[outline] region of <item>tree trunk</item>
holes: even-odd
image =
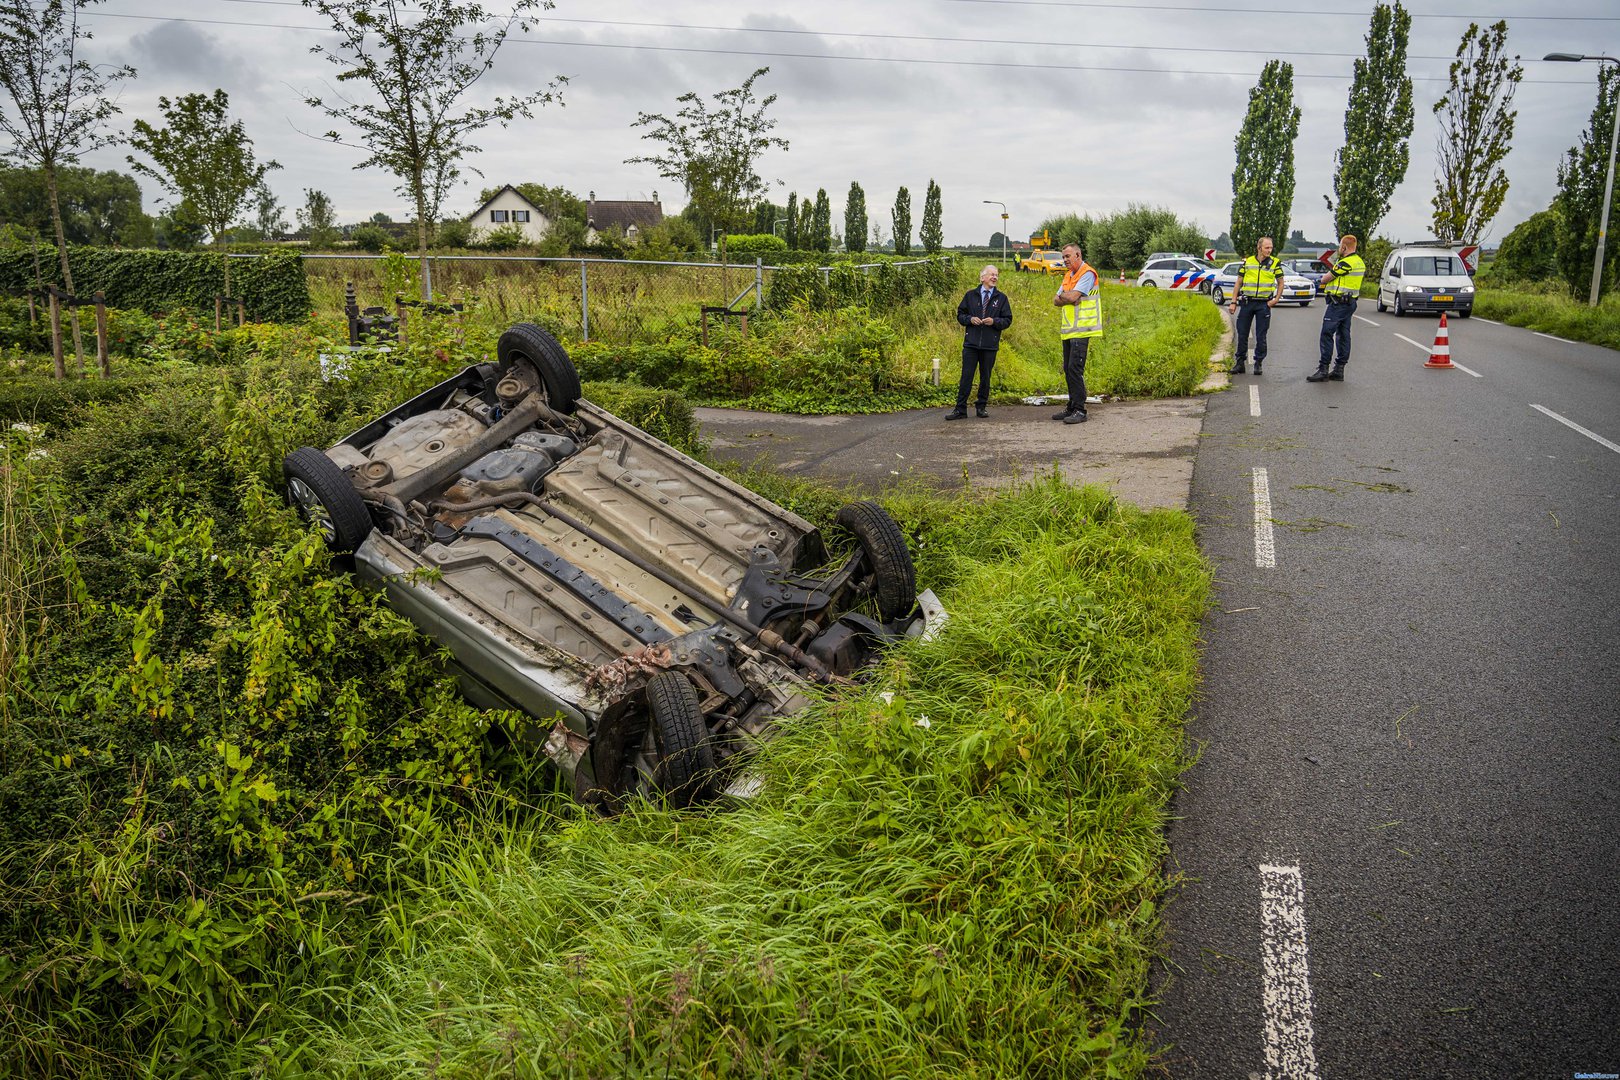
[[[50,208],[63,279],[63,287],[70,296],[74,294],[74,286],[71,274],[68,249],[59,204],[56,168],[54,161],[44,162]],[[69,312],[76,357],[81,377],[84,373],[85,361],[77,307],[70,307]],[[64,377],[65,372],[58,371],[58,378]]]
[[[414,183],[417,214],[417,226],[421,284],[421,300],[431,302],[431,273],[428,263],[428,223],[426,219],[426,205],[423,176],[418,172]]]

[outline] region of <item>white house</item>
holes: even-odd
[[[475,242],[492,230],[514,225],[520,227],[530,243],[539,243],[551,229],[551,222],[542,211],[510,185],[506,185],[467,219],[472,228],[472,236]]]

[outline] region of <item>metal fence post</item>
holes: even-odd
[[[763,261],[762,257],[756,256],[756,277],[755,288],[756,296],[755,309],[760,310],[764,308],[763,274]]]
[[[587,264],[585,260],[581,258],[580,263],[581,285],[582,324],[581,341],[589,341],[588,290],[588,279]]]

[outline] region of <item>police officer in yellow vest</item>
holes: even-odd
[[[1079,246],[1072,243],[1064,246],[1063,255],[1066,273],[1053,301],[1060,310],[1060,335],[1063,353],[1063,367],[1068,393],[1067,407],[1052,417],[1067,424],[1078,424],[1087,421],[1084,373],[1090,339],[1102,335],[1102,313],[1100,301],[1100,278],[1094,269],[1084,262]]]
[[[1323,280],[1323,292],[1327,306],[1321,327],[1319,366],[1314,374],[1307,376],[1308,382],[1342,381],[1351,350],[1351,322],[1355,312],[1366,268],[1363,259],[1356,253],[1358,244],[1356,235],[1346,234],[1341,239],[1337,254],[1330,267],[1330,275]],[[1330,373],[1330,360],[1334,364]]]
[[[1245,373],[1251,323],[1255,332],[1254,374],[1260,375],[1267,352],[1267,341],[1271,311],[1281,297],[1283,272],[1279,261],[1272,256],[1274,243],[1271,237],[1262,237],[1258,242],[1256,255],[1244,259],[1229,310],[1236,315],[1235,363],[1230,370],[1231,375]]]

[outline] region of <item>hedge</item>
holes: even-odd
[[[104,292],[109,306],[161,314],[183,307],[211,313],[216,295],[223,291],[223,255],[216,252],[185,252],[82,247],[70,251],[77,293],[87,298],[97,290]],[[307,318],[313,310],[300,255],[290,252],[234,259],[231,267],[232,293],[244,300],[248,317],[258,322],[297,322]],[[0,250],[0,294],[19,296],[36,285],[34,252],[28,249]],[[55,247],[41,245],[37,256],[47,284],[62,285]]]

